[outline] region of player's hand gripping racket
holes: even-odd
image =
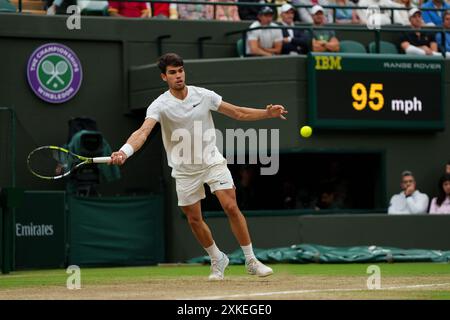
[[[49,180],[58,179],[65,177],[81,166],[92,163],[108,163],[111,161],[111,157],[97,157],[93,158],[85,157],[75,154],[63,148],[55,146],[43,146],[33,150],[28,156],[27,163],[29,169],[32,174],[40,178]]]

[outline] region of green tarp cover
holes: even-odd
[[[450,251],[429,250],[421,249],[402,249],[390,247],[367,246],[345,247],[334,247],[310,244],[300,244],[289,247],[274,248],[265,250],[259,249],[254,250],[257,257],[260,261],[270,263],[359,263],[382,262],[450,262]],[[231,264],[244,264],[245,258],[240,248],[229,255]],[[210,260],[208,256],[203,256],[188,260],[188,263],[209,263]]]
[[[70,239],[69,260],[70,264],[92,266],[123,265],[142,265],[155,264],[164,261],[164,238],[163,207],[162,196],[131,197],[92,198],[86,197],[68,197],[69,203]]]

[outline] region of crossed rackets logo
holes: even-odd
[[[40,72],[39,77],[42,83],[47,89],[52,90],[60,90],[66,87],[70,81],[71,77],[68,63],[59,56],[51,56],[43,61],[40,68],[42,72]]]
[[[42,45],[35,49],[28,59],[27,70],[27,76],[28,82],[31,88],[36,95],[43,100],[49,103],[62,103],[71,99],[75,96],[81,85],[82,79],[82,69],[81,62],[74,51],[65,45],[57,43],[48,43]]]
[[[59,61],[56,65],[56,69],[55,66],[49,61],[47,60],[43,62],[42,68],[44,72],[48,75],[51,75],[50,79],[45,83],[48,84],[55,78],[62,84],[64,84],[64,81],[58,76],[63,75],[67,72],[68,67],[67,63],[64,61]]]

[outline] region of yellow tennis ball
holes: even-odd
[[[312,128],[309,126],[304,126],[300,129],[300,133],[302,137],[307,138],[311,136],[312,132]]]

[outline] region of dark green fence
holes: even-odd
[[[3,266],[3,210],[0,205],[0,266]],[[1,269],[3,269],[2,267]]]
[[[15,234],[15,242],[12,246],[6,233],[2,231],[5,224],[5,210],[0,210],[0,248],[4,248],[0,257],[0,266],[4,262],[8,262],[7,272],[15,269],[58,268],[73,264],[82,266],[115,265],[145,265],[163,262],[165,257],[163,209],[163,203],[162,196],[125,197],[107,198],[67,197],[65,192],[59,191],[25,191],[19,205],[16,209],[14,221],[7,220],[8,226],[7,233]],[[14,250],[14,257],[4,253],[5,250]],[[7,246],[3,247],[5,239],[9,241]]]
[[[27,191],[24,195],[24,200],[21,206],[16,210],[15,225],[15,265],[16,269],[33,268],[63,267],[65,265],[66,253],[66,225],[65,202],[65,193],[60,191]]]
[[[68,198],[69,208],[70,234],[69,239],[70,246],[69,263],[81,266],[114,265],[143,265],[154,264],[164,261],[164,243],[163,202],[161,196],[150,196],[152,197],[97,198],[88,198],[72,197]]]

